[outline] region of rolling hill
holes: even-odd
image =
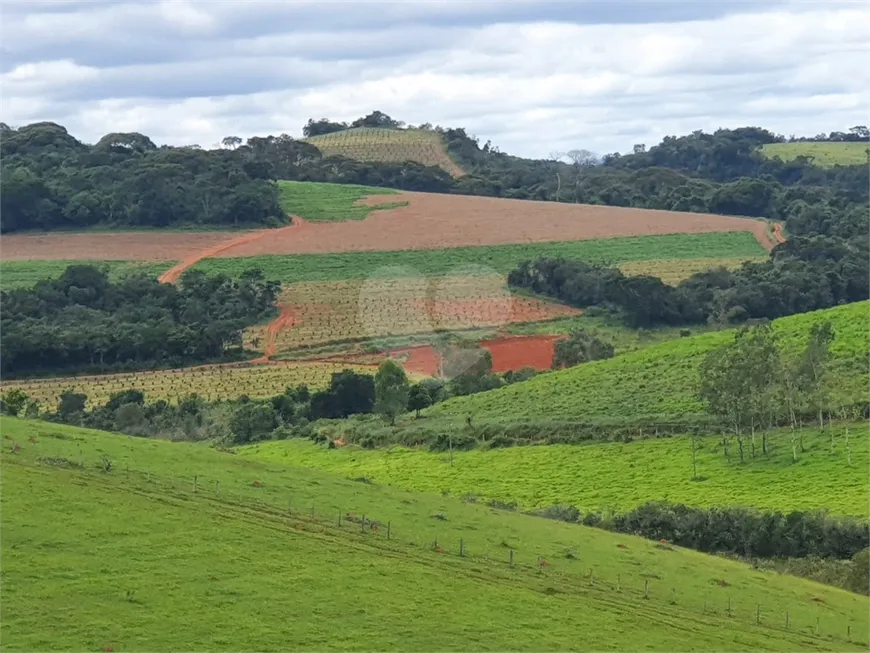
[[[425,166],[438,166],[454,177],[460,177],[465,174],[462,168],[453,161],[448,154],[442,136],[434,131],[415,129],[400,129],[365,127],[359,127],[315,136],[303,140],[315,146],[326,156],[340,156],[363,162],[391,162],[400,163],[408,161],[419,163]]]
[[[452,417],[461,420],[472,414],[476,422],[495,421],[518,423],[527,421],[548,422],[593,421],[642,423],[647,420],[674,421],[702,413],[702,407],[696,396],[697,370],[705,354],[712,349],[729,341],[732,331],[720,331],[669,341],[615,357],[536,377],[524,382],[470,396],[450,399],[429,409],[427,413],[430,418]],[[837,335],[831,349],[834,362],[832,376],[837,379],[836,397],[845,403],[865,402],[868,383],[867,353],[870,348],[870,333],[867,329],[868,301],[782,318],[772,322],[785,347],[793,349],[803,346],[812,323],[830,320]]]
[[[645,540],[461,502],[441,495],[419,494],[338,478],[313,470],[235,456],[200,445],[148,440],[6,417],[3,422],[2,568],[4,616],[0,632],[7,651],[57,649],[96,650],[508,650],[627,649],[664,650],[867,650],[867,598],[797,578],[755,570],[743,564]]]

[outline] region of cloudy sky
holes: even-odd
[[[571,148],[586,148],[601,153],[629,150],[634,143],[654,144],[666,135],[747,125],[763,126],[783,134],[809,135],[870,123],[870,2],[782,0],[598,1],[529,2],[513,0],[366,2],[231,0],[0,0],[0,120],[14,126],[44,120],[59,122],[78,138],[92,143],[109,131],[140,131],[159,143],[213,147],[225,135],[299,134],[308,117],[348,120],[378,109],[407,122],[459,126],[513,154],[536,157]]]

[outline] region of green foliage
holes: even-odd
[[[573,505],[583,512],[610,513],[628,511],[653,499],[705,508],[740,506],[781,512],[827,510],[834,514],[868,518],[867,488],[870,483],[870,437],[852,438],[850,466],[845,446],[846,425],[837,425],[823,431],[805,428],[803,434],[804,448],[796,465],[792,460],[789,429],[770,430],[766,455],[747,456],[745,464],[740,465],[733,437],[725,444],[720,436],[698,437],[697,470],[702,480],[692,480],[692,437],[686,435],[655,438],[651,431],[643,430],[645,437],[628,442],[596,442],[588,444],[513,447],[494,450],[471,445],[473,449],[455,454],[452,466],[442,455],[419,448],[394,447],[365,451],[353,447],[331,452],[300,439],[242,449],[239,454],[261,460],[319,469],[346,477],[365,475],[380,484],[424,492],[449,492],[452,496],[477,495],[483,501],[492,499],[515,503],[529,511],[556,505]],[[867,423],[851,424],[853,432],[867,432]],[[461,421],[454,423],[452,430],[438,429],[439,433],[462,431]],[[837,446],[832,454],[829,444],[832,432]]]
[[[375,401],[374,410],[387,418],[391,425],[395,424],[396,417],[408,409],[409,397],[409,385],[407,376],[403,368],[393,360],[387,359],[380,364],[377,372],[374,377],[375,393]]]
[[[180,288],[139,274],[113,282],[105,269],[84,265],[68,266],[59,279],[39,281],[33,288],[0,293],[0,315],[3,337],[0,347],[6,376],[89,368],[104,371],[113,367],[142,367],[148,365],[178,366],[223,357],[228,346],[237,346],[236,355],[241,353],[241,330],[273,314],[278,284],[264,279],[261,272],[253,270],[236,280],[220,275],[210,277],[198,271],[189,270],[183,275]]]
[[[229,424],[235,443],[248,443],[262,439],[269,435],[278,425],[277,417],[275,411],[271,405],[251,402],[243,404],[234,410]]]
[[[330,418],[343,418],[356,414],[373,412],[376,396],[376,391],[373,377],[347,369],[332,375],[329,388],[311,395],[309,411],[311,419]]]
[[[700,365],[707,353],[733,339],[733,331],[721,331],[668,341],[612,358],[538,376],[526,382],[467,397],[451,399],[426,410],[430,417],[475,415],[477,421],[492,420],[511,423],[556,420],[612,420],[618,418],[624,421],[641,425],[648,420],[687,420],[704,412],[696,394]],[[832,323],[836,336],[831,346],[831,375],[837,379],[836,392],[832,398],[833,406],[847,405],[865,401],[868,376],[866,353],[870,347],[870,334],[866,328],[869,302],[858,303],[775,320],[772,325],[784,354],[789,355],[804,349],[812,325],[828,321]]]
[[[7,392],[2,395],[2,412],[7,415],[18,416],[25,408],[29,400],[28,395],[20,389],[15,388]]]
[[[278,181],[281,208],[290,216],[298,216],[308,221],[315,222],[358,220],[366,218],[372,211],[406,205],[408,202],[397,202],[372,206],[357,203],[369,195],[391,195],[397,192],[393,190],[359,185],[288,181]]]
[[[1,229],[4,233],[23,230],[84,228],[96,225],[166,227],[178,225],[259,225],[280,223],[286,220],[279,205],[277,188],[267,180],[268,172],[247,166],[241,151],[207,151],[191,148],[158,148],[142,134],[109,134],[92,147],[77,141],[60,125],[44,121],[5,131],[0,146],[3,194],[0,198]]]
[[[758,571],[738,562],[675,548],[663,551],[647,540],[462,502],[439,494],[412,494],[382,485],[368,485],[275,461],[255,461],[199,445],[150,441],[8,418],[3,429],[23,445],[19,454],[0,457],[4,486],[2,500],[4,611],[0,633],[7,650],[279,650],[390,650],[400,643],[407,650],[467,650],[479,648],[481,632],[492,650],[638,649],[661,650],[864,650],[867,642],[867,598],[790,577]],[[380,533],[362,532],[358,523],[336,524],[336,515],[351,513],[381,523]],[[83,469],[40,462],[39,458],[86,462]],[[97,466],[101,454],[113,460],[113,472],[104,475]],[[757,605],[762,605],[762,623],[754,623]],[[465,557],[458,557],[459,538],[464,540]],[[393,536],[387,541],[384,524],[390,522]],[[299,580],[288,594],[287,577]],[[788,609],[792,628],[781,626]],[[514,567],[508,565],[509,549],[514,552]],[[446,553],[432,550],[435,539]],[[851,623],[853,643],[845,641]],[[167,592],[167,577],[176,584]]]
[[[870,549],[866,548],[854,555],[852,559],[853,567],[848,581],[849,587],[853,591],[865,594],[870,593]]]
[[[522,262],[544,256],[615,264],[625,262],[661,259],[726,258],[753,258],[765,253],[757,239],[749,232],[725,232],[720,233],[684,234],[525,244],[452,248],[436,250],[420,250],[357,252],[325,254],[275,255],[234,258],[207,258],[196,264],[193,269],[211,274],[220,273],[236,278],[249,268],[261,269],[268,278],[287,282],[330,281],[367,278],[382,268],[406,268],[409,274],[436,276],[455,274],[456,269],[469,264],[484,266],[505,275]]]
[[[571,332],[568,338],[560,340],[555,343],[554,352],[553,369],[565,368],[595,360],[600,360],[613,357],[615,349],[612,344],[603,340],[594,332],[580,328]]]
[[[408,409],[414,411],[417,418],[420,416],[420,411],[432,405],[433,400],[429,390],[426,385],[419,383],[411,386],[409,390],[408,399]]]

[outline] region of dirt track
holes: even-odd
[[[268,254],[327,253],[357,251],[420,249],[588,239],[678,233],[698,233],[714,231],[751,231],[768,250],[775,245],[769,234],[767,221],[715,215],[613,207],[422,193],[400,193],[401,199],[410,201],[408,206],[374,212],[366,220],[329,223],[300,223],[287,228],[249,232],[173,233],[160,232],[83,234],[7,235],[2,237],[2,255],[5,260],[60,259],[175,261],[196,261],[206,256],[239,257]],[[385,201],[385,196],[375,196],[368,201],[376,203]],[[397,196],[386,196],[394,202]]]

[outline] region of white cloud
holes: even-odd
[[[407,122],[462,126],[505,151],[528,156],[547,156],[551,151],[582,147],[602,152],[629,149],[634,142],[655,143],[665,135],[746,125],[764,126],[780,133],[814,134],[866,122],[870,98],[870,10],[862,4],[791,2],[764,10],[733,3],[633,3],[630,11],[596,3],[455,3],[341,4],[164,0],[154,3],[80,5],[76,3],[36,12],[21,4],[0,30],[11,64],[0,78],[2,120],[14,126],[41,119],[61,122],[77,137],[93,142],[108,131],[141,131],[161,143],[214,145],[228,133],[245,137],[285,132],[297,136],[308,117],[350,120],[377,108]],[[661,15],[680,10],[680,21],[662,22]],[[583,8],[603,12],[598,20],[584,18]]]

